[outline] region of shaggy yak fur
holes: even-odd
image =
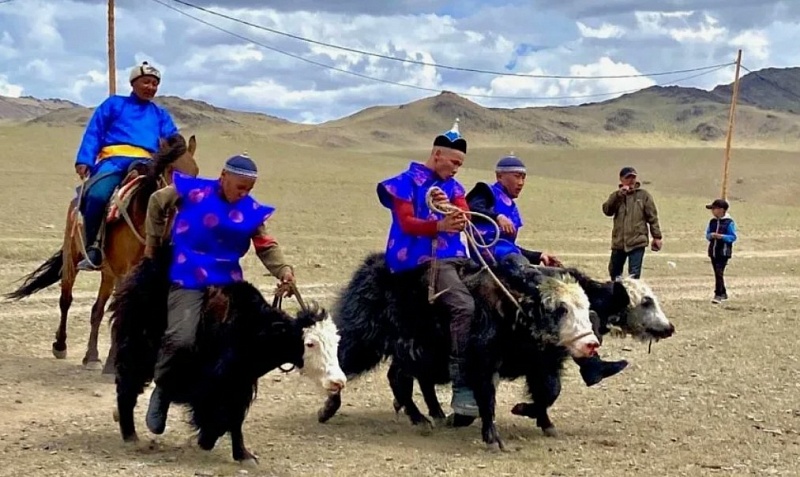
[[[404,409],[413,424],[430,424],[413,401],[413,380],[417,378],[431,417],[438,421],[446,418],[436,397],[434,385],[450,382],[448,370],[450,335],[447,315],[428,303],[427,267],[396,274],[389,273],[383,252],[368,256],[339,297],[334,308],[334,316],[341,338],[338,351],[340,364],[348,379],[372,370],[382,359],[392,357],[388,377],[394,396],[396,410]],[[551,313],[543,308],[539,286],[551,279],[531,268],[524,270],[501,265],[493,269],[522,306],[524,313],[520,313],[486,272],[481,272],[473,262],[466,260],[461,265],[461,274],[475,299],[476,313],[471,326],[467,375],[479,406],[484,442],[503,449],[503,443],[494,424],[495,396],[494,374],[511,379],[525,375],[535,396],[541,386],[541,375],[557,374],[568,355],[566,348],[558,345],[559,323],[567,311],[561,306]],[[320,423],[329,420],[341,406],[341,394],[330,395],[319,415]]]
[[[313,305],[311,311],[301,312],[295,320],[286,313],[267,304],[259,291],[249,283],[241,282],[207,292],[197,338],[195,356],[189,369],[182,370],[180,382],[165,383],[175,395],[175,402],[187,405],[191,412],[191,424],[198,433],[198,444],[202,449],[211,450],[221,436],[230,431],[233,458],[238,461],[256,459],[244,446],[242,425],[250,405],[256,394],[257,379],[286,362],[299,368],[303,366],[304,347],[303,330],[325,318],[327,313]],[[145,258],[131,272],[116,292],[112,306],[112,335],[117,347],[116,374],[117,416],[123,441],[137,441],[133,412],[138,397],[153,378],[155,365],[167,321],[167,301],[169,286],[167,269],[171,251],[164,246],[155,259]]]

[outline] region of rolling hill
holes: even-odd
[[[487,147],[545,147],[704,146],[721,144],[725,140],[732,85],[718,85],[710,91],[678,86],[654,86],[607,101],[564,107],[488,108],[450,92],[446,92],[399,106],[373,106],[346,117],[317,125],[299,124],[264,114],[228,110],[195,100],[161,96],[156,101],[170,109],[180,127],[229,135],[254,135],[275,141],[330,148],[361,150],[401,150],[429,147],[432,132],[440,131],[458,117],[463,131],[471,140]],[[737,147],[755,147],[797,150],[800,145],[800,68],[769,68],[742,76],[736,120],[735,138]],[[24,122],[31,126],[84,126],[92,110],[67,101],[0,98],[0,120]]]

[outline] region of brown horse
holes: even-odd
[[[172,172],[176,170],[187,174],[196,175],[199,170],[194,158],[196,146],[195,135],[187,142],[181,135],[177,134],[169,139],[160,141],[160,148],[151,161],[142,161],[126,178],[112,200],[117,206],[117,217],[108,219],[103,234],[104,260],[101,269],[101,282],[91,314],[91,330],[83,363],[86,369],[99,369],[101,365],[97,344],[99,330],[105,311],[106,304],[120,280],[142,259],[144,253],[145,221],[149,198],[155,191],[171,182]],[[73,289],[78,272],[77,265],[84,253],[82,228],[76,212],[78,197],[69,204],[62,248],[37,269],[24,278],[24,283],[15,291],[5,295],[6,299],[18,300],[31,295],[60,281],[61,289],[59,304],[61,313],[60,323],[52,347],[53,355],[60,360],[67,357],[67,322],[68,312],[73,300]],[[114,374],[113,359],[116,352],[111,346],[102,374]],[[127,194],[119,194],[125,189]],[[128,195],[127,199],[121,196]]]

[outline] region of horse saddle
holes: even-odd
[[[107,206],[106,223],[112,223],[121,217],[121,211],[126,209],[132,197],[138,188],[142,180],[148,173],[151,161],[148,159],[137,159],[131,163],[127,170],[127,173],[112,195]],[[105,177],[104,175],[96,175],[89,178],[83,185],[76,188],[76,196],[82,199],[89,190],[100,178]]]

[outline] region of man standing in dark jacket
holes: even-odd
[[[649,236],[652,235],[651,249],[656,252],[662,248],[662,236],[658,218],[657,208],[653,198],[650,193],[641,187],[636,170],[632,167],[622,167],[619,175],[620,179],[618,190],[612,193],[602,206],[603,213],[609,217],[613,217],[613,223],[611,253],[608,269],[612,280],[622,275],[626,259],[628,263],[628,273],[635,278],[640,278],[644,254],[649,241]]]

